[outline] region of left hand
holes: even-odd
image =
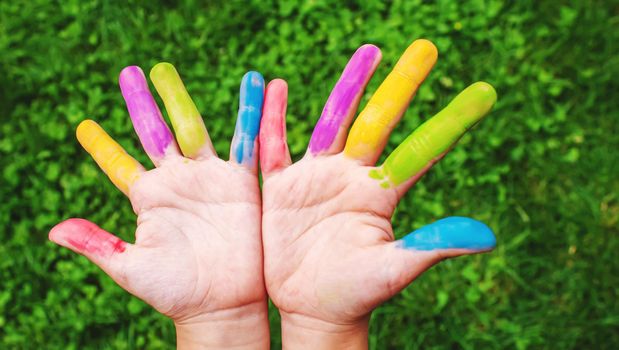
[[[448,218],[419,229],[400,240],[394,240],[391,217],[399,200],[414,183],[455,144],[458,139],[490,110],[496,99],[495,91],[489,84],[480,82],[469,86],[442,111],[417,129],[379,166],[374,166],[395,126],[415,92],[436,61],[438,51],[428,40],[417,40],[410,46],[360,114],[348,134],[348,130],[362,94],[380,59],[380,50],[371,44],[361,47],[350,60],[332,93],[315,128],[305,157],[292,165],[285,140],[285,113],[287,90],[284,81],[272,81],[267,88],[260,136],[261,154],[260,161],[264,179],[263,192],[263,234],[265,277],[268,293],[282,315],[282,340],[285,348],[357,348],[367,346],[367,329],[370,312],[377,306],[397,293],[424,271],[444,258],[487,251],[494,247],[495,239],[489,228],[477,221],[465,218]]]

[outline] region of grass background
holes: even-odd
[[[325,99],[349,57],[363,42],[381,46],[384,58],[362,102],[368,98],[409,43],[420,36],[434,41],[439,49],[439,61],[390,140],[388,151],[471,82],[484,79],[495,86],[500,97],[494,111],[412,190],[399,207],[393,222],[398,236],[446,215],[466,215],[485,221],[497,232],[498,248],[490,254],[447,261],[434,268],[373,314],[370,341],[372,348],[432,349],[527,348],[619,348],[619,175],[619,3],[610,1],[450,1],[315,1],[292,2],[182,1],[122,2],[66,0],[58,3],[36,0],[0,2],[0,182],[0,349],[98,349],[171,348],[174,343],[173,323],[122,290],[85,258],[47,243],[47,232],[55,223],[72,216],[85,217],[131,241],[135,223],[129,203],[107,180],[73,138],[76,124],[87,117],[97,120],[132,154],[149,165],[135,137],[116,82],[121,68],[135,63],[146,70],[163,60],[175,63],[202,113],[219,154],[226,157],[236,115],[239,82],[245,70],[260,70],[268,80],[280,76],[290,83],[288,123],[290,148],[296,158],[303,154]],[[273,348],[280,347],[277,314],[272,311]]]

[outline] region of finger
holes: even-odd
[[[448,217],[425,226],[409,234],[397,241],[388,244],[384,247],[381,264],[385,264],[389,273],[383,276],[385,284],[394,288],[393,293],[397,292],[405,287],[426,270],[444,259],[463,255],[467,255],[490,251],[496,247],[496,239],[491,229],[483,223],[473,219],[464,217]]]
[[[264,103],[263,112],[259,134],[261,171],[265,177],[277,170],[287,167],[291,164],[291,159],[286,140],[286,114],[287,96],[288,92],[286,82],[281,79],[275,79],[269,83],[266,89]]]
[[[127,250],[131,245],[112,234],[100,228],[92,222],[82,219],[77,219],[73,218],[65,221],[55,226],[49,233],[49,239],[59,245],[68,248],[77,253],[83,255],[97,265],[115,280],[119,281],[124,261],[127,255]]]
[[[496,246],[496,239],[490,228],[482,222],[470,218],[462,217],[448,217],[422,227],[402,238],[399,242],[401,248],[410,250],[427,251],[441,250],[445,251],[442,255],[443,258],[461,255],[468,253],[474,253],[491,250]]]
[[[357,110],[361,97],[381,58],[380,48],[368,44],[360,47],[348,62],[340,78],[333,89],[325,105],[321,116],[314,129],[309,145],[309,150],[312,155],[337,153],[342,151],[351,120]]]
[[[257,149],[258,143],[257,138],[259,130],[264,98],[264,79],[260,73],[251,71],[245,74],[241,83],[239,108],[235,131],[231,146],[230,159],[249,168],[255,170],[257,165]]]
[[[347,156],[360,160],[363,164],[370,165],[374,164],[379,157],[388,139],[389,134],[400,119],[419,86],[430,72],[437,59],[437,48],[429,41],[421,39],[413,42],[401,57],[392,71],[378,88],[356,120],[350,131],[344,151]]]
[[[381,167],[375,170],[374,177],[382,182],[383,187],[388,187],[402,185],[407,188],[410,184],[410,179],[416,180],[444,155],[458,140],[466,132],[489,112],[496,101],[496,93],[492,86],[483,82],[477,82],[465,89],[444,109],[419,127],[398,146],[389,156]]]
[[[160,111],[153,97],[150,92],[146,79],[142,70],[137,66],[129,66],[122,70],[119,77],[119,85],[135,130],[147,154],[157,167],[167,154],[175,154],[180,155],[180,151],[168,126],[164,120]]]
[[[195,158],[212,156],[216,154],[208,134],[202,118],[174,66],[169,63],[159,63],[152,68],[150,75],[152,81],[157,91],[164,103],[169,117],[176,135],[176,139],[182,152],[186,157]]]
[[[127,195],[129,194],[129,186],[138,178],[141,173],[145,171],[142,165],[132,157],[117,143],[95,122],[91,120],[85,120],[78,125],[76,132],[77,138],[82,146],[92,157],[117,188]]]

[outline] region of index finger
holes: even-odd
[[[459,138],[478,122],[489,112],[496,101],[496,92],[490,84],[483,82],[478,82],[469,86],[458,95],[444,109],[421,125],[398,146],[388,157],[378,173],[382,173],[387,178],[391,185],[401,185],[412,177],[418,178],[418,174],[427,171],[435,159],[445,153],[457,142]],[[375,179],[381,177],[374,174]]]

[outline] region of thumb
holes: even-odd
[[[95,224],[87,220],[75,218],[71,218],[53,227],[49,233],[49,239],[55,243],[70,249],[77,253],[83,255],[97,265],[115,280],[119,281],[123,263],[126,258],[127,250],[131,245],[112,234],[102,229]]]
[[[491,229],[482,222],[467,217],[448,217],[422,227],[416,230],[397,241],[390,243],[385,247],[388,251],[384,255],[388,260],[387,284],[394,294],[405,287],[426,270],[444,259],[463,255],[467,255],[490,251],[496,247],[496,239]]]

